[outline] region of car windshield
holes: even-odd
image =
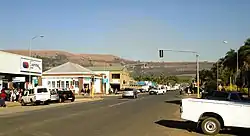
[[[47,88],[38,88],[37,91],[37,93],[43,93],[48,92]]]

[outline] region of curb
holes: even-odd
[[[18,102],[7,102],[6,104],[6,108],[11,107],[17,107],[22,105]]]

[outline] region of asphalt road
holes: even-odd
[[[166,136],[171,135],[176,136],[180,135],[184,136],[193,135],[201,135],[196,133],[191,133],[186,130],[187,126],[179,121],[179,106],[173,102],[165,102],[168,101],[172,101],[180,99],[178,96],[178,92],[169,92],[165,95],[148,95],[146,94],[140,95],[138,99],[119,99],[118,97],[114,97],[98,101],[93,102],[72,104],[63,106],[20,113],[11,114],[8,116],[0,116],[0,136],[58,136],[131,136]]]

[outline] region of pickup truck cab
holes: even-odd
[[[49,104],[50,99],[51,101],[50,93],[47,89],[47,88],[40,86],[35,87],[34,89],[30,89],[23,92],[21,99],[21,101],[20,101],[22,106],[24,106],[28,104],[37,105],[42,103],[43,104]]]
[[[223,91],[209,91],[211,92],[203,93],[202,97],[203,96],[202,98],[206,99],[215,100],[219,100],[232,101],[245,102],[249,102],[249,98],[244,97],[244,96],[248,95],[240,92],[233,91],[229,92]]]
[[[229,101],[217,100],[201,99],[185,98],[187,99],[182,99],[181,106],[180,105],[181,118],[185,120],[191,121],[197,123],[197,127],[202,129],[201,130],[206,134],[211,135],[216,135],[222,129],[220,128],[229,127],[233,127],[250,128],[250,116],[247,115],[247,113],[250,113],[250,103]]]

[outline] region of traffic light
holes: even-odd
[[[163,58],[163,50],[159,50],[159,57],[162,58]]]

